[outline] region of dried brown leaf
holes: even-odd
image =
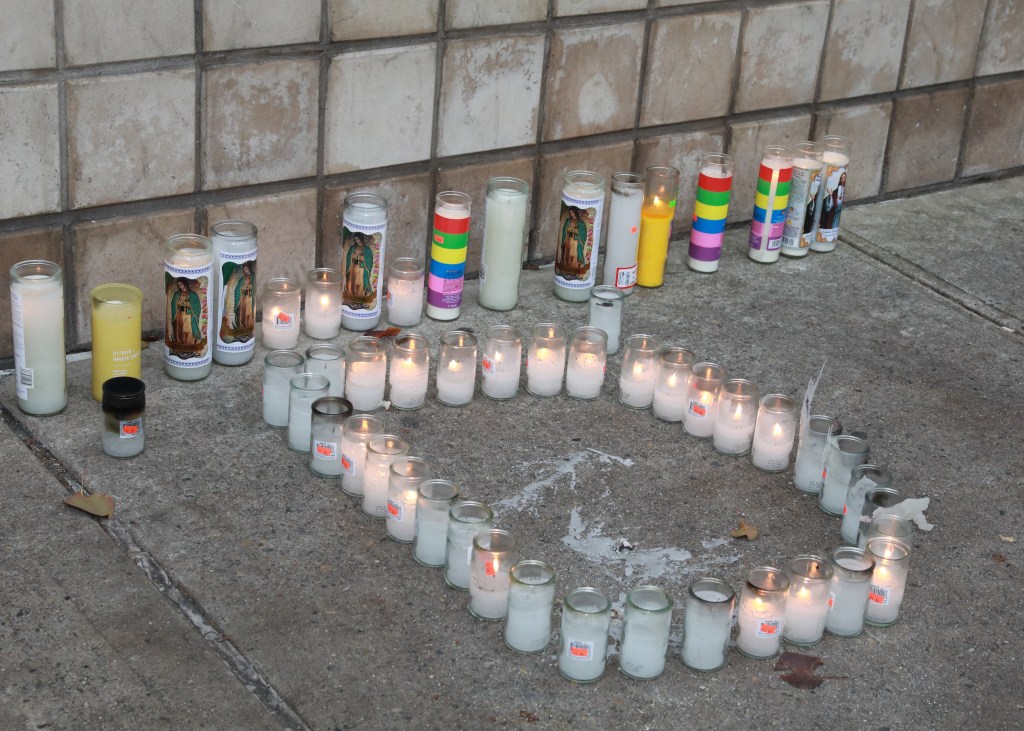
[[[745,538],[748,540],[755,540],[759,534],[759,530],[756,526],[741,519],[736,529],[730,532],[730,535],[734,538]]]
[[[97,492],[87,495],[80,490],[64,500],[63,503],[76,508],[90,514],[102,517],[109,517],[114,512],[114,501],[111,496],[101,492]]]
[[[524,710],[519,710],[519,717],[523,719],[528,723],[535,723],[539,721],[539,717],[531,712]]]
[[[1004,562],[1006,561],[1006,557],[1002,554],[998,554],[994,553],[993,555],[992,553],[992,560],[996,562]]]
[[[818,656],[807,655],[789,651],[784,651],[774,665],[774,670],[786,670],[812,672],[818,667],[824,664],[824,660]]]
[[[393,337],[401,333],[401,328],[395,327],[389,327],[383,330],[372,330],[367,332],[365,335],[381,339]]]
[[[824,681],[825,677],[816,675],[812,672],[800,671],[793,671],[782,675],[781,674],[780,678],[791,685],[800,689],[808,690],[812,690],[820,686]]]

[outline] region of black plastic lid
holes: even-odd
[[[102,404],[104,409],[136,411],[145,409],[145,383],[139,379],[127,376],[110,378],[102,384]]]

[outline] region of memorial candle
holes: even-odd
[[[824,165],[820,174],[820,182],[817,192],[817,219],[809,249],[819,252],[829,252],[834,250],[838,236],[847,183],[847,170],[850,159],[849,154],[850,145],[847,139],[840,136],[831,135],[823,137],[822,144]]]
[[[554,293],[561,299],[571,302],[586,302],[595,283],[601,236],[606,181],[602,175],[591,171],[578,170],[566,172],[563,177],[563,185],[558,223],[558,236],[554,268]]]
[[[582,400],[590,400],[599,397],[603,385],[606,366],[606,349],[607,337],[602,329],[585,326],[575,329],[570,343],[566,376],[566,392],[568,396]]]
[[[482,379],[482,390],[485,396],[498,400],[514,398],[518,390],[521,367],[522,337],[518,329],[504,324],[488,328],[481,361]]]
[[[643,287],[660,287],[664,282],[664,272],[667,259],[672,223],[675,213],[680,171],[672,166],[651,166],[645,170],[645,191],[644,204],[642,209],[638,256],[637,284]]]
[[[384,395],[387,365],[387,357],[385,347],[379,339],[367,336],[359,336],[349,342],[347,363],[345,392],[356,411],[365,412],[375,411],[381,407]]]
[[[625,295],[622,291],[607,285],[600,285],[593,288],[590,295],[587,325],[603,330],[607,336],[607,355],[615,355],[620,348],[621,325]]]
[[[611,601],[596,588],[584,587],[572,591],[564,601],[561,628],[561,648],[558,661],[559,671],[564,677],[578,683],[587,683],[595,681],[604,673],[611,616]]]
[[[356,414],[347,418],[343,426],[341,449],[342,489],[347,495],[362,496],[364,490],[366,469],[367,445],[373,437],[383,432],[383,422],[376,416],[365,414]]]
[[[338,335],[342,321],[340,284],[341,276],[337,270],[326,268],[319,268],[307,272],[307,285],[304,318],[304,330],[307,336],[316,339],[329,339]]]
[[[447,535],[450,509],[459,496],[459,489],[450,481],[439,479],[429,479],[419,483],[415,520],[414,559],[422,565],[433,567],[443,567],[446,561],[447,545]]]
[[[340,397],[344,395],[345,377],[345,361],[342,349],[332,344],[324,343],[317,343],[306,349],[306,372],[317,373],[328,378],[330,383],[328,395]]]
[[[472,333],[457,330],[445,333],[441,338],[436,378],[437,398],[440,403],[449,406],[460,406],[470,403],[473,399],[476,376],[477,339]]]
[[[445,571],[445,581],[451,587],[468,591],[470,583],[470,567],[472,562],[473,538],[481,531],[490,529],[493,523],[493,513],[487,505],[474,501],[460,501],[453,505],[449,512],[449,523],[447,539]]]
[[[738,613],[737,649],[743,654],[756,659],[770,658],[778,652],[783,630],[789,581],[783,572],[773,567],[760,567],[749,570],[741,595]]]
[[[261,303],[262,313],[262,338],[264,346],[269,349],[292,349],[298,344],[301,306],[301,288],[297,280],[286,277],[277,277],[268,280],[264,287]]]
[[[138,379],[141,375],[142,291],[133,286],[122,284],[106,284],[95,288],[91,291],[92,309],[92,394],[94,399],[101,400],[103,395],[102,384],[110,378],[127,376]]]
[[[469,592],[470,596],[469,611],[478,618],[489,620],[497,620],[506,617],[509,592],[509,570],[516,559],[517,544],[513,536],[505,530],[492,529],[479,532],[474,536]]]
[[[793,167],[791,150],[787,147],[774,145],[765,147],[759,170],[754,209],[749,240],[748,257],[761,263],[772,263],[778,260],[784,228]]]
[[[653,403],[657,376],[657,354],[659,343],[655,336],[644,334],[635,334],[627,338],[620,375],[619,386],[620,391],[619,402],[631,408],[641,409],[650,407]]]
[[[866,548],[866,542],[870,534],[874,537],[871,527],[876,521],[886,515],[886,511],[883,511],[876,516],[879,508],[890,508],[902,501],[899,491],[890,487],[877,487],[867,492],[862,510],[862,520],[860,521],[857,545],[860,549]],[[885,531],[881,534],[900,538],[909,545],[909,536],[913,531],[909,531],[905,536]]]
[[[824,415],[811,415],[805,434],[799,443],[796,456],[794,474],[794,484],[801,492],[818,495],[823,485],[822,472],[823,453],[829,436],[837,436],[842,433],[842,423],[837,419]]]
[[[211,340],[214,346],[213,357],[217,363],[225,365],[240,365],[251,361],[255,348],[256,280],[257,264],[257,226],[241,219],[216,222],[211,228],[211,239],[214,254]]]
[[[643,585],[634,588],[627,594],[624,623],[624,630],[619,660],[619,668],[627,676],[638,679],[650,679],[658,677],[664,670],[671,626],[673,601],[660,587]]]
[[[603,284],[615,287],[627,295],[633,292],[637,274],[637,257],[641,216],[644,194],[644,176],[631,172],[617,172],[612,175],[611,184],[611,201],[608,220],[608,228],[603,276]]]
[[[768,394],[761,399],[758,411],[751,452],[751,460],[755,467],[767,472],[778,472],[786,469],[789,465],[789,459],[795,437],[797,414],[797,403],[795,399],[781,394]]]
[[[529,197],[529,184],[516,178],[496,177],[488,181],[484,231],[479,278],[479,305],[490,310],[507,311],[516,307],[522,268],[523,251],[526,238]]]
[[[506,645],[517,652],[534,653],[543,651],[550,642],[553,603],[555,595],[555,571],[549,564],[538,560],[523,560],[511,567],[507,612],[504,635]]]
[[[682,661],[689,668],[704,672],[718,670],[725,664],[725,656],[731,634],[735,595],[734,589],[721,579],[713,577],[702,577],[688,586],[683,641],[681,652]]]
[[[61,267],[53,262],[37,260],[16,263],[10,270],[10,285],[16,392],[19,407],[24,413],[40,416],[54,414],[63,410],[67,403],[63,281]]]
[[[290,383],[287,437],[288,448],[298,452],[309,453],[311,444],[312,406],[314,401],[327,395],[329,382],[325,376],[311,373],[301,373],[292,377]]]
[[[549,323],[541,323],[533,327],[527,360],[527,391],[533,395],[545,397],[558,395],[562,388],[567,356],[566,332],[561,326]]]
[[[343,284],[341,288],[341,325],[350,330],[363,331],[373,329],[380,322],[381,306],[381,290],[386,253],[388,218],[388,202],[381,196],[366,192],[357,192],[345,196],[342,218],[341,240]]]
[[[408,454],[409,444],[399,437],[391,434],[376,434],[367,442],[364,469],[363,495],[361,505],[363,512],[372,517],[383,520],[387,515],[388,490],[390,477],[390,466],[395,460]]]
[[[344,422],[352,415],[352,407],[350,402],[343,398],[332,396],[320,397],[312,403],[311,453],[309,467],[312,472],[319,477],[340,478],[343,472],[341,443],[342,443]]]
[[[727,154],[715,153],[703,153],[698,179],[687,261],[688,267],[696,272],[709,273],[717,271],[719,267],[733,179],[733,158]]]
[[[909,569],[909,547],[901,541],[885,537],[870,538],[867,543],[867,551],[875,561],[865,620],[869,625],[885,627],[894,624],[897,620],[904,595]]]
[[[834,573],[830,585],[825,624],[826,632],[841,637],[856,637],[863,631],[865,616],[871,585],[871,579],[874,567],[874,559],[863,550],[850,547],[840,547],[833,550],[830,559]]]
[[[433,319],[445,321],[456,319],[460,315],[470,224],[471,198],[466,193],[445,190],[437,195],[435,204],[429,270],[427,302],[427,315]]]
[[[410,257],[401,257],[392,262],[387,283],[387,319],[390,324],[400,327],[408,327],[416,325],[421,321],[423,312],[424,268],[418,260]]]
[[[392,406],[398,409],[411,410],[420,408],[425,402],[428,383],[429,363],[429,343],[423,336],[413,333],[405,333],[395,336],[392,345],[393,349],[389,375],[390,388],[389,399]]]
[[[426,461],[418,457],[405,456],[397,459],[390,466],[386,523],[388,537],[399,543],[411,543],[415,537],[416,525],[416,513],[419,485],[432,476],[432,469]]]
[[[691,351],[677,347],[665,347],[658,356],[658,370],[653,402],[653,413],[659,419],[671,422],[682,422],[687,410],[690,369],[694,363],[696,357]]]
[[[805,646],[810,646],[818,643],[824,634],[829,595],[833,571],[831,565],[823,558],[813,555],[804,555],[794,558],[789,564],[787,574],[790,583],[786,607],[783,637],[789,643]]]
[[[713,436],[719,390],[726,373],[723,367],[714,363],[703,362],[691,365],[687,394],[686,410],[683,422],[684,431],[688,434],[700,438],[708,438]]]
[[[824,451],[824,466],[822,474],[823,486],[819,496],[819,507],[827,513],[837,516],[841,515],[853,468],[860,464],[866,463],[869,455],[869,448],[866,441],[851,435],[840,435],[831,437]]]
[[[850,484],[843,508],[843,514],[840,531],[843,541],[852,545],[857,545],[861,524],[862,513],[868,491],[880,488],[890,488],[894,479],[889,470],[882,466],[864,464],[854,467],[851,473]]]
[[[192,234],[177,234],[168,238],[165,244],[164,285],[167,318],[164,339],[164,366],[168,375],[178,380],[191,381],[203,379],[209,374],[212,367],[212,356],[209,337],[209,321],[211,310],[212,264],[212,245],[208,237]]]
[[[713,446],[717,452],[731,456],[745,455],[750,449],[754,436],[758,390],[757,385],[745,379],[733,378],[725,380],[721,387],[713,434]]]
[[[140,379],[129,376],[116,376],[105,381],[102,386],[102,408],[104,416],[104,426],[101,444],[104,453],[115,458],[129,458],[139,454],[144,450],[145,434],[145,385]]]
[[[263,390],[263,420],[270,426],[276,428],[287,428],[289,419],[289,403],[291,378],[303,372],[304,360],[300,354],[290,350],[273,350],[264,357]]]
[[[793,169],[786,216],[781,244],[781,254],[792,257],[802,257],[807,255],[811,241],[816,213],[816,199],[823,162],[821,144],[807,141],[798,143],[794,147]]]

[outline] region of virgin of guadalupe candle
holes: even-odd
[[[460,406],[470,403],[473,399],[476,377],[477,340],[473,334],[465,331],[450,331],[441,336],[436,377],[437,398],[439,402],[447,406]]]
[[[897,620],[904,595],[909,568],[909,547],[901,541],[885,537],[868,539],[867,552],[875,561],[865,620],[870,626],[888,626],[894,624]]]
[[[748,256],[755,261],[762,263],[774,263],[779,257],[784,229],[793,168],[792,151],[787,147],[774,145],[765,147],[759,170],[753,216],[749,241]]]
[[[685,415],[683,421],[684,430],[687,434],[700,438],[713,437],[719,389],[726,375],[724,367],[714,363],[703,362],[691,365],[687,394]]]
[[[727,154],[715,153],[704,153],[698,178],[687,262],[689,269],[704,273],[711,273],[718,270],[721,256],[733,178],[733,158]]]
[[[409,443],[394,434],[377,434],[369,439],[366,446],[366,455],[364,465],[364,477],[362,503],[362,511],[371,517],[383,520],[387,517],[388,492],[391,464],[399,458],[408,455]]]
[[[310,346],[306,351],[305,372],[318,373],[327,377],[330,383],[328,395],[340,397],[344,395],[345,377],[345,363],[344,354],[341,348],[332,344],[320,343]]]
[[[262,315],[262,337],[264,346],[269,349],[290,349],[297,346],[299,335],[301,304],[301,287],[297,280],[287,277],[277,277],[269,279],[264,286],[261,303]]]
[[[423,265],[412,257],[401,257],[394,260],[389,267],[386,298],[388,323],[400,327],[408,327],[416,325],[421,321],[423,309],[424,273]]]
[[[644,178],[641,174],[630,172],[616,172],[611,177],[611,198],[603,275],[603,283],[616,288],[626,295],[632,294],[637,278],[637,256],[640,232],[641,213],[644,197]]]
[[[830,556],[833,572],[827,604],[825,626],[827,633],[842,637],[854,637],[860,635],[863,629],[875,560],[863,550],[845,546],[834,549]]]
[[[340,288],[341,282],[341,275],[337,270],[329,268],[319,268],[308,271],[304,318],[304,332],[311,338],[324,340],[333,338],[338,335],[342,321]]]
[[[807,141],[797,143],[794,147],[793,169],[787,210],[781,246],[781,254],[792,257],[802,257],[807,255],[811,241],[816,211],[817,187],[820,183],[820,174],[823,163],[821,144]]]
[[[824,449],[830,436],[839,436],[842,432],[842,424],[838,419],[824,415],[810,415],[806,430],[801,432],[802,437],[798,445],[795,463],[794,483],[798,489],[805,493],[812,494],[819,494],[824,483],[822,475]]]
[[[385,347],[379,339],[367,336],[359,336],[349,342],[346,372],[345,392],[356,411],[367,412],[375,411],[381,407],[384,395],[387,366],[387,356]]]
[[[821,171],[819,184],[817,190],[817,220],[810,246],[813,251],[828,252],[834,250],[840,226],[840,219],[845,196],[849,159],[849,143],[846,138],[838,136],[825,136],[822,142],[824,166]]]
[[[851,474],[850,485],[845,500],[840,532],[843,541],[848,544],[857,545],[861,522],[862,513],[868,491],[881,487],[886,488],[891,487],[893,480],[892,474],[883,466],[863,464],[853,468]]]
[[[486,309],[501,311],[513,310],[517,305],[527,227],[527,214],[529,203],[529,184],[522,180],[508,177],[495,177],[488,180],[483,242],[479,278],[479,304]]]
[[[783,639],[792,644],[810,646],[818,643],[823,637],[828,606],[828,601],[833,573],[832,567],[824,558],[813,555],[802,555],[793,559],[789,564],[787,572],[789,585],[783,634]]]
[[[681,652],[682,661],[689,668],[705,672],[719,670],[725,663],[725,656],[731,633],[735,594],[733,588],[721,579],[713,577],[703,577],[691,583],[687,590],[684,624],[684,637]]]
[[[189,381],[205,378],[213,367],[209,336],[213,259],[211,242],[208,238],[194,234],[177,234],[168,238],[165,244],[164,282],[167,314],[164,342],[164,362],[166,374],[178,380]]]
[[[449,523],[446,548],[445,581],[451,587],[468,591],[470,584],[470,571],[473,549],[473,538],[481,531],[490,529],[493,524],[493,513],[487,505],[474,501],[461,501],[453,504],[449,512]]]
[[[561,299],[571,302],[586,302],[595,283],[600,242],[606,182],[603,176],[595,172],[579,170],[566,172],[563,177],[563,184],[554,270],[554,293]]]
[[[470,596],[469,611],[478,618],[489,620],[497,620],[506,617],[509,591],[509,570],[516,560],[517,544],[513,536],[505,530],[491,529],[477,533],[473,540],[473,553],[471,567],[469,592]]]
[[[445,321],[456,319],[460,315],[470,225],[471,199],[468,194],[452,191],[438,193],[435,203],[429,272],[427,300],[427,315],[433,319]]]
[[[239,365],[249,362],[253,356],[255,345],[256,301],[257,227],[250,222],[238,220],[216,222],[211,228],[211,238],[214,254],[214,287],[212,329],[213,359],[221,365]]]
[[[345,196],[341,232],[342,273],[343,277],[342,290],[341,325],[349,330],[362,331],[373,329],[380,322],[382,273],[384,268],[388,218],[388,202],[381,196],[365,192],[358,192]]]
[[[432,469],[426,461],[418,457],[405,456],[397,459],[391,464],[389,477],[386,527],[389,538],[401,543],[411,543],[415,537],[418,490],[419,486],[423,481],[432,477]]]
[[[522,346],[522,336],[519,330],[511,326],[499,325],[488,328],[481,361],[482,379],[482,390],[485,396],[498,400],[512,399],[518,391],[521,368]]]
[[[633,589],[627,594],[625,610],[624,631],[619,660],[619,669],[628,676],[637,679],[652,679],[661,675],[664,670],[671,625],[673,601],[660,587],[644,585]]]
[[[314,401],[327,395],[329,384],[327,378],[321,375],[309,373],[301,373],[292,377],[290,382],[288,426],[287,431],[287,442],[290,449],[303,453],[309,452],[311,444],[312,406]]]
[[[505,644],[510,648],[521,653],[536,653],[546,649],[550,641],[553,605],[555,594],[555,571],[548,563],[537,560],[521,560],[510,569],[509,595],[504,635]]]
[[[415,519],[414,560],[423,565],[433,567],[443,567],[446,561],[447,545],[447,535],[450,509],[459,496],[459,488],[449,481],[441,479],[429,479],[419,483]]]
[[[345,420],[342,431],[341,456],[342,478],[342,489],[346,494],[362,497],[364,490],[366,471],[367,445],[372,438],[383,432],[383,423],[378,417],[367,414],[354,414]]]
[[[762,398],[759,406],[751,453],[751,460],[755,467],[767,472],[778,472],[787,469],[795,437],[797,417],[797,400],[781,394],[768,394]]]
[[[687,405],[690,370],[695,361],[695,356],[691,351],[678,347],[665,347],[658,356],[658,368],[653,403],[653,411],[655,416],[663,421],[682,422],[687,410]]]
[[[778,653],[784,625],[789,581],[784,572],[772,567],[760,567],[749,570],[741,595],[738,612],[737,648],[743,654],[756,659],[769,658]]]
[[[268,353],[264,359],[263,388],[263,420],[270,426],[276,428],[287,428],[289,419],[289,403],[291,378],[303,372],[304,360],[300,354],[290,350],[275,350]]]
[[[112,377],[130,377],[138,379],[141,375],[141,337],[142,291],[133,286],[122,284],[105,284],[91,290],[92,310],[92,393],[95,400],[102,400],[102,384]]]
[[[603,385],[606,366],[606,352],[607,337],[602,329],[585,326],[575,329],[570,343],[566,376],[566,394],[574,399],[591,400],[599,396]]]
[[[620,346],[621,324],[625,294],[613,287],[605,285],[598,285],[591,290],[587,325],[603,330],[607,336],[607,355],[613,355],[617,353]]]
[[[713,433],[713,447],[720,453],[732,456],[742,456],[750,450],[754,435],[758,398],[758,387],[748,380],[738,378],[726,379],[721,386]]]
[[[343,472],[341,450],[344,423],[352,414],[351,402],[339,397],[327,396],[318,399],[312,403],[311,454],[309,465],[310,470],[319,477],[340,478]]]
[[[605,670],[608,638],[611,619],[611,602],[601,591],[590,587],[582,587],[571,592],[564,601],[561,625],[561,648],[559,654],[559,671],[563,677],[578,683],[590,683],[601,677]]]
[[[657,374],[657,356],[659,341],[655,336],[644,334],[637,334],[627,337],[619,383],[619,402],[631,408],[641,409],[649,407],[653,404]]]
[[[858,465],[866,463],[869,455],[869,448],[866,440],[850,435],[832,436],[824,450],[824,465],[822,473],[823,486],[819,496],[819,507],[827,513],[837,516],[841,515],[853,470]]]
[[[527,356],[527,391],[533,395],[545,397],[558,395],[561,391],[565,370],[567,354],[567,337],[564,327],[551,323],[540,323],[533,328]]]
[[[675,213],[680,173],[676,168],[668,166],[651,166],[645,170],[645,196],[642,210],[638,257],[637,284],[643,287],[660,287],[664,282],[664,272],[667,259],[672,223]]]
[[[109,456],[120,458],[129,458],[139,454],[144,450],[145,432],[145,384],[140,379],[129,376],[116,376],[105,381],[102,386],[102,408],[104,416],[104,426],[102,438],[102,451]]]

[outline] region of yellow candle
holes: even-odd
[[[92,289],[92,396],[99,402],[102,398],[102,384],[108,379],[119,376],[141,377],[142,292],[134,286],[122,284],[106,284]]]
[[[642,209],[638,256],[637,284],[644,287],[657,287],[663,285],[665,264],[667,259],[669,240],[674,209],[667,203],[655,197],[651,203],[644,205]]]

